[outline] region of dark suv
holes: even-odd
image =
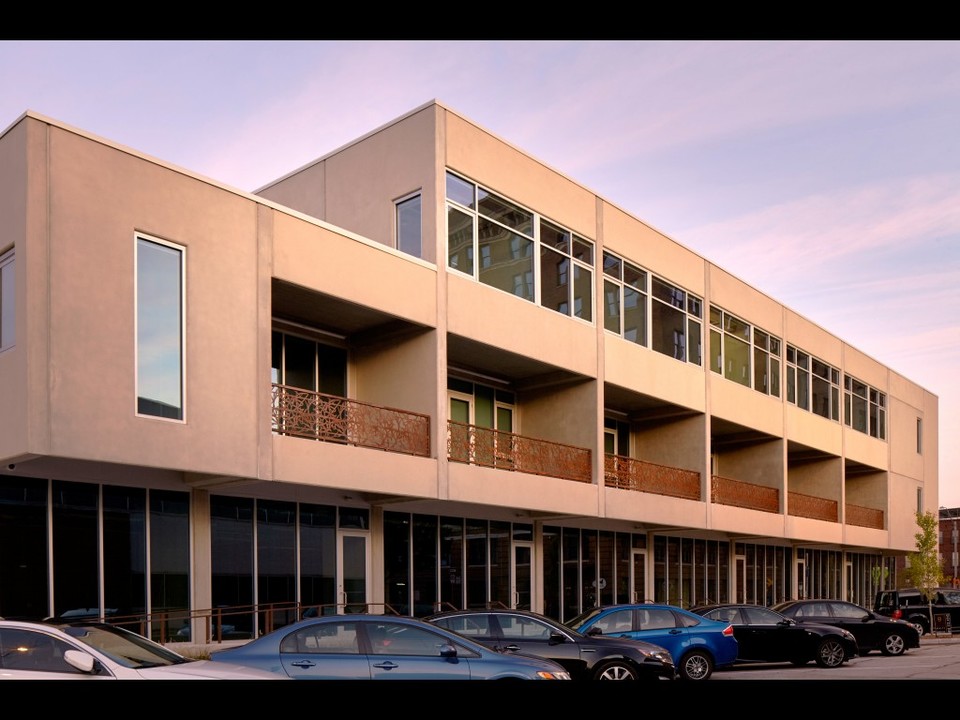
[[[915,625],[922,634],[931,633],[931,611],[933,616],[933,628],[938,631],[954,633],[960,633],[960,589],[946,587],[937,589],[929,601],[919,588],[906,588],[878,591],[875,596],[874,611],[886,616],[903,619]]]

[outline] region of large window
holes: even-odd
[[[879,439],[885,439],[886,394],[875,389],[848,375],[844,375],[844,423],[853,429],[870,435]]]
[[[137,410],[139,414],[178,420],[184,419],[184,396],[183,383],[184,349],[185,248],[138,234],[136,238],[135,264],[136,269]]]
[[[787,345],[786,371],[787,381],[787,401],[828,419],[839,421],[840,410],[839,387],[840,374],[839,370],[795,347]]]
[[[603,290],[604,328],[631,341],[676,359],[702,365],[701,335],[702,299],[658,277],[650,275],[644,270],[606,250],[603,254],[604,286]]]
[[[593,269],[594,255],[592,243],[544,219],[539,220],[540,257],[540,302],[543,306],[569,316],[577,317],[589,321],[593,321]]]
[[[0,352],[14,345],[15,337],[14,270],[15,272],[14,252],[11,248],[8,252],[0,254]]]
[[[728,379],[774,397],[780,397],[780,368],[781,358],[780,339],[713,305],[710,309],[710,364],[712,370]]]
[[[448,171],[446,185],[447,209],[448,267],[471,276],[479,281],[566,315],[593,322],[593,283],[594,243],[506,199]]]
[[[647,342],[647,273],[639,267],[608,252],[603,252],[604,291],[604,326],[606,330],[613,332],[632,342],[645,346]]]
[[[396,217],[397,249],[405,253],[418,257],[422,257],[422,220],[421,211],[422,201],[420,193],[400,200],[396,204]]]

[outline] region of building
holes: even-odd
[[[0,616],[36,617],[92,608],[100,614],[147,614],[153,636],[168,637],[200,608],[249,608],[229,621],[235,633],[255,633],[307,609],[330,612],[367,607],[418,615],[435,609],[497,602],[564,618],[594,604],[648,599],[683,605],[733,599],[760,602],[821,595],[869,602],[882,577],[914,546],[915,511],[938,508],[938,398],[918,385],[441,103],[432,101],[250,194],[27,111],[0,136],[0,319]]]
[[[943,585],[948,585],[954,587],[960,587],[960,508],[950,508],[940,507],[939,512],[939,534],[938,541]]]

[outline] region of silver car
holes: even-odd
[[[278,674],[227,663],[190,659],[144,637],[119,627],[100,622],[76,622],[50,623],[0,620],[0,680],[30,680],[37,679],[156,680],[163,679],[186,680],[216,679],[225,680],[267,680],[286,679]]]

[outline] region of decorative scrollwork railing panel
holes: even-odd
[[[661,465],[619,455],[607,454],[605,458],[605,485],[610,487],[696,500],[701,500],[701,480],[699,472]]]
[[[884,512],[880,510],[847,503],[845,506],[845,519],[847,524],[876,529],[884,530]]]
[[[838,501],[790,491],[788,495],[788,515],[802,517],[833,522],[838,522]]]
[[[734,506],[775,513],[779,512],[779,489],[713,475],[712,480],[711,502],[719,504]]]
[[[430,456],[430,417],[424,414],[378,406],[353,400],[278,384],[273,384],[273,430],[280,434],[346,444],[426,457]]]
[[[482,466],[554,477],[588,483],[592,481],[591,460],[591,450],[448,420],[447,448],[449,460]]]

